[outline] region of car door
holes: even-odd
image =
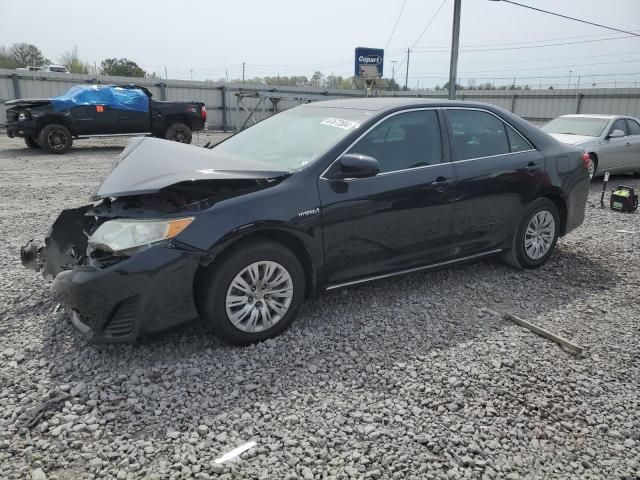
[[[640,172],[640,123],[634,119],[627,117],[626,121],[628,133],[626,148],[628,149],[627,162],[626,166],[635,172]]]
[[[374,177],[357,179],[331,180],[322,176],[318,182],[322,211],[326,280],[330,286],[365,277],[388,273],[430,263],[449,256],[450,248],[448,239],[451,226],[452,200],[455,184],[454,170],[448,159],[448,146],[443,147],[442,116],[436,109],[415,109],[392,114],[372,128],[344,153],[358,153],[376,158],[380,165],[380,173]]]
[[[520,133],[498,116],[485,109],[445,108],[448,131],[451,142],[452,159],[457,179],[456,195],[453,210],[453,221],[451,243],[456,246],[456,255],[468,255],[498,249],[515,229],[527,205],[536,195],[545,182],[544,157]]]
[[[149,100],[146,94],[141,89],[115,87],[112,91],[114,99],[114,104],[118,111],[118,133],[147,133],[151,131],[151,120],[149,106]]]
[[[598,158],[598,171],[602,172],[609,171],[613,172],[622,170],[627,162],[628,148],[626,144],[628,143],[626,119],[616,119],[608,129],[602,144],[598,146],[597,152]],[[609,135],[615,130],[620,130],[626,135],[618,138],[610,138]]]
[[[80,135],[89,135],[112,134],[117,132],[118,124],[118,112],[112,105],[112,98],[107,87],[84,91],[74,98],[74,105],[71,109],[71,116],[73,120],[74,129],[74,133]]]

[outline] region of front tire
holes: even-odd
[[[33,149],[37,149],[41,148],[35,137],[32,137],[28,136],[23,138],[27,147]]]
[[[38,142],[41,147],[49,153],[56,154],[63,154],[69,151],[71,148],[73,140],[70,131],[65,126],[56,124],[48,124],[40,132],[38,138]]]
[[[198,288],[197,303],[199,312],[205,326],[223,341],[235,345],[246,345],[268,339],[278,335],[284,331],[296,317],[304,298],[305,286],[305,275],[299,260],[294,253],[279,243],[268,240],[242,242],[227,254],[220,263],[215,263],[202,272]]]
[[[539,198],[533,202],[521,220],[512,241],[511,248],[503,254],[504,261],[509,265],[518,269],[535,269],[544,264],[554,251],[559,233],[560,221],[558,209],[552,201],[546,198]]]
[[[170,140],[177,141],[175,142],[190,144],[192,140],[192,133],[190,127],[182,123],[172,123],[166,130],[165,135],[165,139]]]

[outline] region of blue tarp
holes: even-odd
[[[143,90],[118,87],[113,85],[79,85],[73,87],[64,94],[60,96],[52,98],[52,103],[54,110],[58,111],[67,110],[73,107],[81,105],[99,105],[112,107],[121,110],[129,110],[134,111],[147,112],[149,107],[149,99]]]

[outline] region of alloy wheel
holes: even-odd
[[[64,150],[67,144],[67,139],[65,133],[58,130],[54,130],[49,133],[47,137],[47,141],[50,147],[54,150]]]
[[[524,239],[524,245],[527,256],[532,260],[538,260],[544,257],[549,251],[554,241],[556,228],[555,221],[553,214],[546,210],[540,210],[534,214],[526,228]]]
[[[270,261],[259,261],[248,266],[235,276],[228,289],[226,297],[226,312],[229,319],[234,326],[243,332],[254,333],[261,332],[270,328],[280,321],[288,312],[293,296],[293,282],[290,274],[283,266],[276,262]]]
[[[175,131],[174,136],[174,140],[177,142],[181,143],[185,143],[186,139],[186,133],[183,129],[179,129]]]

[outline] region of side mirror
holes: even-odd
[[[617,138],[624,137],[625,135],[625,134],[622,130],[616,129],[609,133],[610,134],[606,137],[609,138]]]
[[[359,178],[366,178],[376,176],[380,171],[380,167],[378,162],[375,158],[368,156],[355,153],[349,153],[344,155],[336,162],[334,171],[332,173],[332,178],[336,179]]]

